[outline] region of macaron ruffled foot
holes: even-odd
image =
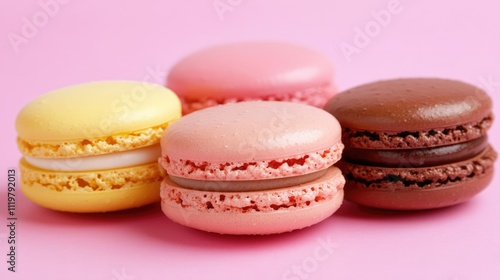
[[[174,93],[159,85],[122,81],[108,81],[88,83],[64,88],[43,95],[26,105],[19,113],[16,120],[16,127],[18,134],[18,146],[23,156],[20,162],[21,180],[21,190],[28,199],[44,207],[56,210],[72,212],[103,212],[120,210],[138,207],[160,201],[159,193],[160,183],[166,174],[158,167],[157,158],[160,153],[160,138],[170,122],[180,117],[181,113],[180,101]]]
[[[161,201],[163,212],[172,220],[180,224],[201,230],[223,234],[270,234],[286,232],[314,225],[329,217],[340,207],[343,199],[343,188],[345,181],[339,169],[331,165],[339,160],[343,149],[340,127],[336,119],[323,110],[306,105],[288,102],[250,101],[218,106],[198,111],[183,117],[166,130],[161,140],[162,152],[159,162],[169,175],[163,182],[161,188]]]
[[[338,94],[329,101],[324,108],[338,119],[343,129],[343,142],[346,146],[340,166],[347,180],[345,191],[346,199],[358,204],[372,207],[399,210],[415,210],[445,207],[463,202],[474,196],[487,187],[492,178],[496,153],[488,143],[487,132],[493,121],[491,98],[482,90],[474,86],[454,80],[421,78],[380,81],[359,86]]]
[[[260,41],[232,43],[213,46],[193,53],[187,56],[174,65],[167,78],[167,87],[177,93],[181,101],[184,115],[205,108],[223,104],[256,100],[297,102],[314,106],[320,108],[335,94],[336,89],[332,82],[333,74],[333,67],[328,58],[317,51],[298,45],[284,42]]]

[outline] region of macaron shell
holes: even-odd
[[[64,191],[65,192],[55,192],[37,184],[30,186],[22,185],[21,189],[24,195],[31,201],[43,207],[54,210],[59,211],[79,213],[95,213],[116,211],[130,209],[145,206],[159,201],[159,182],[143,183],[137,182],[136,187],[120,190],[104,191],[100,192],[90,193],[85,192],[81,193]]]
[[[161,165],[170,175],[197,180],[214,180],[218,181],[225,180],[257,180],[272,179],[303,175],[312,173],[326,169],[338,161],[341,157],[343,145],[340,141],[335,145],[327,149],[286,158],[277,158],[270,160],[253,160],[245,162],[232,161],[222,162],[214,162],[173,159],[169,157],[162,157],[158,160]]]
[[[283,233],[308,227],[318,223],[330,217],[341,205],[343,201],[343,190],[341,190],[327,203],[316,204],[307,208],[286,210],[263,214],[257,213],[234,214],[230,213],[219,213],[203,212],[192,209],[185,209],[178,205],[173,204],[161,203],[162,211],[173,221],[182,225],[204,231],[222,234],[243,235],[263,235]]]
[[[180,96],[183,114],[187,114],[206,108],[229,103],[233,103],[247,101],[263,100],[266,101],[282,101],[306,104],[315,107],[322,108],[325,104],[336,92],[336,88],[332,85],[327,85],[323,86],[318,86],[280,94],[273,94],[266,96],[229,97],[222,99],[215,99],[208,96],[201,96],[196,99]]]
[[[453,127],[464,124],[477,123],[491,115],[492,105],[491,99],[482,89],[466,83],[452,80],[429,78],[407,78],[405,79],[389,80],[370,83],[353,88],[336,95],[325,105],[325,109],[337,117],[342,126],[356,130],[397,132],[408,131],[418,131]]]
[[[419,210],[439,208],[455,205],[463,202],[478,194],[488,186],[492,179],[494,171],[491,169],[482,177],[469,181],[455,183],[444,187],[428,189],[388,190],[367,189],[353,182],[347,181],[345,188],[345,199],[360,205],[376,208],[392,210]]]
[[[338,121],[325,111],[311,106],[296,103],[269,101],[251,101],[217,106],[192,113],[173,123],[167,128],[161,140],[162,156],[174,159],[180,159],[194,161],[205,161],[213,163],[240,162],[280,159],[299,156],[312,152],[320,151],[334,146],[341,141],[341,130]]]
[[[118,169],[72,172],[63,172],[44,170],[31,166],[23,158],[20,162],[21,180],[21,189],[24,195],[33,202],[42,206],[55,210],[71,212],[101,212],[121,210],[145,205],[159,201],[159,187],[164,175],[157,163],[148,164]]]
[[[424,149],[393,149],[389,150],[363,149],[349,148],[344,150],[342,156],[343,160],[359,164],[386,167],[416,167],[441,165],[464,160],[476,156],[485,150],[488,145],[488,138],[485,136],[474,140],[451,145],[441,146]]]
[[[159,85],[130,81],[106,81],[104,82],[95,82],[66,87],[46,94],[27,104],[19,113],[16,120],[16,127],[19,137],[26,140],[48,141],[79,140],[105,137],[144,129],[164,124],[169,121],[180,117],[180,101],[173,92]]]
[[[343,198],[343,188],[345,180],[338,168],[330,167],[325,175],[313,181],[296,186],[265,191],[253,192],[209,192],[182,188],[171,181],[168,177],[164,179],[161,189],[162,208],[167,217],[180,224],[202,230],[224,234],[268,234],[285,232],[310,226],[323,220],[335,212],[341,205]]]
[[[17,139],[18,148],[22,154],[34,157],[45,158],[75,158],[86,156],[91,156],[124,151],[158,144],[168,123],[165,123],[161,125],[141,130],[116,135],[112,135],[100,138],[80,139],[69,141],[32,141],[23,139],[19,137]]]
[[[494,170],[494,162],[497,156],[496,152],[489,146],[481,154],[466,160],[445,165],[416,168],[389,168],[354,164],[341,161],[339,165],[347,179],[345,190],[345,198],[358,204],[373,207],[398,210],[413,210],[437,208],[456,204],[464,201],[472,197],[488,186],[492,178]]]
[[[471,123],[465,123],[453,127],[441,128],[419,131],[407,131],[391,132],[373,131],[357,130],[346,127],[343,128],[342,140],[346,147],[351,147],[363,149],[405,149],[428,148],[455,144],[470,141],[485,136],[492,124],[494,115],[490,115],[477,122]]]
[[[436,188],[459,181],[467,181],[483,175],[484,173],[493,168],[497,154],[490,145],[483,151],[474,157],[461,161],[436,166],[420,167],[413,167],[406,165],[399,167],[390,167],[370,166],[351,163],[344,161],[339,162],[338,165],[342,170],[345,176],[351,181],[357,181],[361,184],[374,189],[404,189],[413,188],[417,189],[426,188]]]
[[[333,67],[327,58],[321,54],[308,48],[298,45],[282,42],[241,42],[215,46],[193,53],[177,63],[171,70],[167,80],[167,86],[173,90],[182,97],[192,99],[198,99],[208,96],[214,99],[239,98],[275,95],[281,95],[319,86],[330,85],[333,74]]]

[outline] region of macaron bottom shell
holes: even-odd
[[[162,183],[160,194],[162,199],[162,209],[166,216],[175,222],[185,226],[213,233],[241,235],[261,235],[282,233],[304,228],[320,222],[332,215],[342,204],[344,195],[343,188],[346,181],[337,167],[330,167],[325,175],[313,181],[290,187],[257,191],[236,192],[204,191],[184,188],[176,184],[166,177]]]
[[[182,225],[209,232],[222,234],[243,235],[264,235],[284,233],[308,227],[318,223],[326,219],[336,212],[341,205],[343,200],[343,192],[341,189],[329,202],[315,204],[307,208],[282,210],[264,214],[260,213],[223,213],[203,212],[192,208],[186,209],[177,204],[169,203],[162,203],[162,211],[173,221]]]
[[[464,202],[484,190],[491,181],[493,177],[493,169],[480,177],[472,181],[455,183],[441,188],[423,189],[406,189],[384,190],[368,189],[354,182],[347,182],[345,188],[345,199],[356,204],[369,207],[390,210],[422,210],[439,208],[451,206]]]
[[[20,162],[21,182],[21,191],[32,202],[46,208],[59,211],[81,213],[92,213],[116,211],[140,207],[160,201],[159,193],[160,185],[163,175],[156,163],[117,169],[89,171],[68,172],[43,170],[30,165],[23,158]]]
[[[453,205],[463,202],[479,193],[488,186],[492,179],[494,171],[494,162],[497,158],[497,154],[490,145],[485,150],[473,157],[465,160],[436,166],[420,167],[386,167],[363,165],[340,161],[339,165],[347,179],[345,190],[345,196],[346,200],[365,206],[393,210],[420,210],[444,207]]]

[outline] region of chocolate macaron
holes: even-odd
[[[469,84],[452,80],[429,78],[408,78],[374,82],[356,87],[336,95],[326,104],[325,109],[337,118],[343,129],[342,140],[346,148],[339,166],[346,177],[345,198],[360,205],[378,208],[400,210],[414,210],[444,207],[460,203],[472,197],[484,189],[492,179],[494,163],[498,155],[488,143],[487,132],[493,122],[492,99],[481,89]]]

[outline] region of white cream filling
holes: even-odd
[[[34,166],[42,169],[58,171],[84,171],[120,168],[156,162],[161,153],[161,149],[159,144],[150,146],[126,151],[93,156],[74,158],[64,158],[58,159],[40,158],[25,156],[25,160],[30,164]]]

